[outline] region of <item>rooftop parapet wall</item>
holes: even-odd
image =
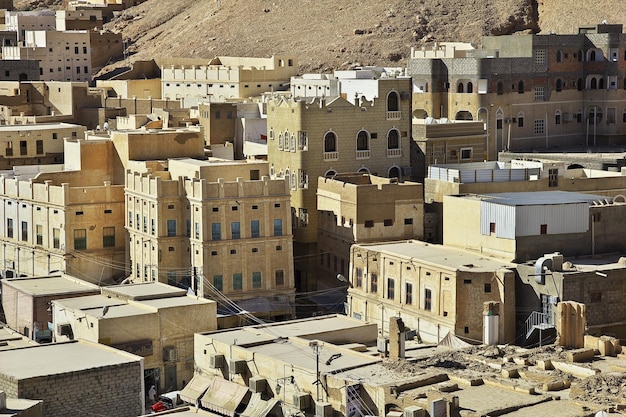
[[[208,182],[202,179],[185,180],[185,188],[189,198],[200,199],[204,200],[209,199],[236,198],[242,197],[269,196],[284,197],[288,198],[289,192],[285,179],[278,179],[272,180],[267,177],[262,177],[261,180],[247,181],[237,177],[237,181],[226,181],[220,178],[217,182]]]
[[[64,183],[59,186],[51,185],[53,183],[49,180],[44,183],[35,183],[29,180],[9,179],[0,176],[0,194],[6,198],[10,198],[34,202],[55,204],[61,206],[66,206],[74,204],[92,204],[100,202],[105,203],[109,203],[117,201],[123,201],[124,197],[124,187],[121,185],[112,185],[106,180],[102,186],[89,186],[73,187],[68,183]]]

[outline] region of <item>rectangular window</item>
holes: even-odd
[[[364,227],[366,228],[370,228],[374,227],[374,221],[372,220],[366,220],[364,223]]]
[[[274,219],[274,236],[282,236],[283,232],[282,223],[282,219]]]
[[[432,293],[430,289],[424,289],[424,310],[429,311],[433,310],[432,309]]]
[[[275,285],[278,286],[283,286],[285,285],[284,276],[284,271],[282,270],[276,270],[275,273]]]
[[[28,241],[28,222],[24,221],[22,221],[21,224],[21,240],[24,241]]]
[[[393,225],[393,220],[391,219],[384,219],[383,223],[384,225],[384,226],[388,227]]]
[[[377,273],[371,273],[371,286],[370,291],[373,293],[377,293],[378,288],[377,277]]]
[[[41,225],[36,225],[36,244],[38,245],[42,245],[43,243],[43,226]]]
[[[406,283],[405,286],[405,304],[410,305],[412,304],[413,300],[413,287],[412,283]]]
[[[13,238],[14,236],[13,219],[9,218],[7,218],[7,237],[9,238]]]
[[[212,240],[217,241],[221,240],[221,223],[212,223]]]
[[[258,220],[252,220],[251,223],[251,237],[254,238],[259,238],[260,236],[260,221]]]
[[[200,223],[196,222],[194,224],[194,233],[195,239],[200,239]]]
[[[405,218],[404,220],[404,224],[407,225],[412,225],[413,223],[413,219],[411,218]]]
[[[213,278],[213,285],[217,291],[223,291],[223,276],[221,275],[214,275]]]
[[[23,155],[27,155],[27,141],[20,141],[20,155],[25,156]]]
[[[6,152],[6,156],[8,157],[13,156],[13,151],[12,142],[10,141],[8,142],[7,143]]]
[[[395,280],[392,278],[387,278],[387,299],[395,300]]]
[[[239,239],[241,238],[240,227],[240,222],[231,222],[231,238],[234,239]]]
[[[607,124],[612,124],[616,123],[616,108],[609,107],[608,109],[607,107]]]
[[[103,247],[115,247],[115,227],[103,227]]]
[[[185,236],[189,238],[191,237],[191,221],[190,219],[186,219],[185,226],[185,232],[186,230]],[[154,235],[154,232],[153,233]]]
[[[362,268],[356,268],[356,287],[361,288],[363,285],[363,272]]]
[[[540,66],[545,66],[546,64],[546,51],[542,49],[536,49],[538,50],[534,50],[534,57],[535,65]]]
[[[473,148],[461,148],[460,151],[460,159],[463,160],[471,160],[472,158],[472,154]]]
[[[140,227],[140,218],[141,218],[140,214],[136,214],[136,228],[139,229]]]
[[[540,227],[540,234],[547,234],[547,224],[541,224]]]
[[[495,233],[496,231],[496,223],[492,222],[490,224],[490,233]]]
[[[243,282],[241,273],[236,273],[232,275],[233,281],[233,289],[234,291],[238,291],[242,290]]]
[[[177,232],[176,220],[174,219],[168,219],[167,222],[167,236],[171,237],[176,236]]]
[[[261,272],[253,272],[252,275],[252,287],[255,288],[262,288],[262,276]]]
[[[545,87],[541,86],[537,87],[534,87],[533,91],[534,93],[534,101],[545,101]]]
[[[44,153],[43,140],[36,140],[36,152],[39,156],[40,155]]]
[[[143,216],[143,232],[146,233],[147,233],[148,227],[148,221],[147,216]]]
[[[152,235],[156,235],[156,223],[155,219],[151,219],[151,233]]]
[[[86,229],[78,229],[74,230],[74,249],[77,250],[83,249],[87,249],[87,242]]]
[[[58,249],[60,248],[60,229],[58,228],[53,228],[53,248]]]
[[[545,130],[545,120],[543,119],[536,119],[535,121],[534,119],[533,133],[537,135],[540,134],[544,134]]]
[[[484,292],[487,293],[491,293],[492,291],[491,283],[485,283],[484,286]]]

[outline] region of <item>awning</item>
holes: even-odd
[[[275,399],[271,399],[267,401],[261,399],[261,393],[256,393],[251,395],[252,396],[248,405],[244,411],[239,415],[242,417],[264,417],[271,413],[274,408],[279,404],[279,400]]]
[[[212,383],[215,377],[199,374],[195,374],[191,380],[180,392],[180,398],[184,401],[192,404],[197,405],[199,400],[203,395],[208,388]]]
[[[200,401],[203,408],[229,416],[234,417],[239,406],[250,393],[247,387],[219,378],[215,378],[206,392],[202,397]]]

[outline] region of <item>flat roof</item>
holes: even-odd
[[[106,346],[81,340],[72,342],[46,344],[25,348],[0,351],[0,374],[20,380],[74,372],[103,367],[134,363],[139,362],[142,358],[132,354]]]
[[[2,280],[2,285],[7,285],[25,293],[35,296],[45,296],[63,294],[69,294],[94,291],[95,292],[99,291],[99,287],[95,285],[67,275],[57,275],[55,276],[29,277],[11,278]]]
[[[177,297],[185,295],[187,290],[175,287],[159,282],[147,282],[145,283],[124,284],[105,287],[102,288],[102,293],[120,296],[128,299],[137,300],[135,301],[142,300],[172,297]]]
[[[197,305],[210,304],[215,303],[215,301],[196,296],[190,296],[187,295],[183,296],[178,296],[169,298],[165,298],[145,300],[140,301],[141,304],[159,309],[162,308],[189,306]]]
[[[497,270],[501,268],[514,268],[516,265],[501,260],[455,248],[423,242],[415,240],[403,241],[379,243],[375,244],[360,244],[355,246],[369,250],[384,253],[409,259],[413,259],[417,262],[430,264],[451,269],[467,271],[484,272],[488,272]]]
[[[346,331],[372,325],[371,323],[365,322],[341,315],[327,315],[298,320],[293,320],[286,322],[281,322],[256,326],[247,326],[242,328],[221,330],[212,332],[202,333],[202,335],[226,343],[231,344],[235,338],[238,345],[256,344],[263,341],[267,342],[273,340],[280,338],[297,337],[312,339],[317,335],[328,332]],[[373,342],[376,340],[372,339],[365,342]],[[354,343],[360,343],[356,339]]]
[[[56,129],[63,128],[79,128],[86,129],[86,127],[82,125],[62,122],[57,123],[39,123],[33,124],[11,125],[4,125],[0,126],[0,132],[6,132],[29,131],[40,131]]]
[[[532,205],[547,205],[566,204],[589,203],[598,200],[603,200],[609,198],[605,196],[563,191],[539,191],[535,192],[516,192],[488,194],[481,198],[482,200],[497,204],[517,206]]]
[[[38,343],[18,333],[6,326],[2,325],[0,328],[0,350],[4,350],[38,345]]]

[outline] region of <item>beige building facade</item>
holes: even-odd
[[[275,55],[269,58],[235,57],[220,56],[209,60],[180,60],[168,62],[161,60],[161,76],[163,99],[183,100],[183,107],[195,106],[201,101],[208,99],[212,102],[223,102],[235,99],[243,99],[258,96],[265,92],[286,90],[286,85],[292,76],[297,75],[297,66],[296,57],[292,55]]]
[[[159,281],[192,288],[197,294],[218,299],[225,312],[235,312],[220,297],[225,296],[234,301],[247,310],[264,317],[278,318],[293,317],[294,286],[293,277],[293,256],[289,194],[284,179],[269,179],[267,162],[180,159],[171,161],[166,166],[148,162],[141,167],[137,165],[127,173],[126,188],[128,214],[126,226],[130,239],[129,253],[132,278],[137,281]]]
[[[483,341],[483,302],[499,303],[499,323],[497,329],[498,339],[503,342],[515,339],[515,275],[512,265],[500,260],[452,248],[415,241],[398,242],[363,244],[354,245],[351,250],[350,288],[348,292],[348,307],[350,316],[364,321],[377,323],[383,336],[389,335],[389,320],[392,316],[401,317],[406,326],[415,331],[421,340],[438,343],[450,332],[455,335],[470,341]]]
[[[498,152],[506,149],[529,151],[554,147],[608,145],[624,143],[622,115],[625,109],[618,104],[626,95],[623,86],[626,74],[625,47],[622,24],[602,24],[578,28],[578,33],[568,34],[492,36],[484,37],[478,48],[468,44],[438,43],[411,52],[407,70],[413,78],[413,101],[414,115],[419,118],[429,117],[481,121],[487,125],[487,159],[496,160]]]
[[[423,238],[423,213],[422,184],[407,182],[400,183],[392,179],[363,174],[338,174],[332,178],[319,177],[317,188],[318,232],[319,271],[318,280],[337,285],[343,284],[335,280],[337,273],[348,277],[350,265],[350,246],[355,243]]]

